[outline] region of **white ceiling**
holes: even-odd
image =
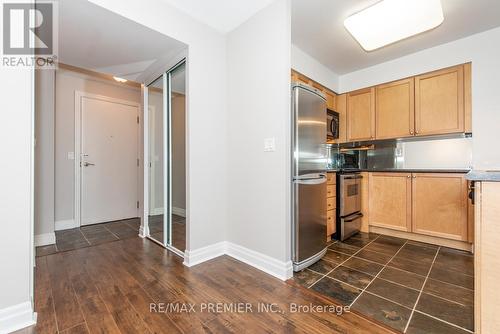
[[[195,19],[204,23],[220,32],[225,33],[229,32],[244,22],[256,13],[267,6],[275,0],[162,0],[182,11]]]
[[[397,58],[425,49],[499,26],[500,26],[500,0],[441,0],[445,19],[442,25],[432,30],[371,52],[364,51],[342,25],[345,18],[381,0],[292,0],[292,43],[305,52],[336,73],[343,74]]]
[[[59,62],[136,81],[142,81],[144,73],[147,73],[162,65],[186,48],[186,45],[178,41],[89,2],[85,0],[59,0]]]

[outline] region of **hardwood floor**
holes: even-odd
[[[172,243],[171,245],[180,251],[184,252],[186,248],[186,218],[173,214],[172,217]],[[149,216],[150,237],[155,240],[163,244],[164,242],[164,228],[163,215],[157,215],[153,216]]]
[[[23,333],[235,333],[390,333],[388,329],[383,328],[353,313],[338,315],[334,313],[319,313],[291,312],[289,306],[293,303],[300,305],[331,305],[331,301],[303,288],[290,285],[229,257],[223,256],[191,268],[185,267],[179,257],[146,239],[133,238],[36,258],[37,259],[35,297],[35,306],[38,316],[37,328],[25,329]],[[252,313],[202,311],[204,303],[251,303]],[[170,312],[160,313],[150,312],[151,303],[193,303],[197,313]],[[275,302],[280,312],[258,312],[258,303],[269,305]]]

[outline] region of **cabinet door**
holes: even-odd
[[[334,141],[336,143],[343,143],[347,142],[347,94],[343,94],[341,95],[337,95],[335,101],[336,107],[335,112],[336,110],[339,114],[339,138]]]
[[[463,65],[450,68],[415,77],[415,131],[417,135],[428,135],[464,132],[464,83],[463,78],[464,76]]]
[[[410,78],[378,86],[376,88],[376,139],[382,139],[406,137],[414,135],[414,79]]]
[[[412,228],[413,232],[456,240],[467,241],[467,182],[463,174],[451,173],[453,174],[439,173],[418,173],[413,175],[412,190]]]
[[[330,110],[334,110],[336,109],[336,105],[335,101],[336,99],[336,95],[330,91],[324,90],[324,93],[327,100],[327,108],[332,109]]]
[[[336,232],[336,219],[335,210],[331,210],[327,211],[327,241],[329,237]]]
[[[370,225],[393,229],[407,232],[411,231],[411,174],[407,173],[370,173],[369,178],[369,213]]]
[[[370,140],[375,138],[375,88],[370,88],[352,92],[347,94],[347,137],[348,141],[353,141]]]

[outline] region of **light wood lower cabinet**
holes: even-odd
[[[475,191],[475,216],[476,220],[475,229],[475,256],[474,260],[475,278],[475,302],[474,309],[475,317],[474,321],[475,325],[475,333],[481,334],[500,333],[500,318],[497,311],[500,310],[500,289],[497,287],[500,280],[500,257],[498,253],[500,242],[500,182],[476,182]]]
[[[327,173],[327,237],[327,241],[331,241],[331,235],[336,232],[336,173]]]
[[[327,241],[331,240],[331,235],[335,233],[336,231],[336,219],[335,210],[330,210],[328,211],[327,212]]]
[[[418,233],[450,239],[464,241],[468,241],[467,206],[468,199],[467,194],[467,182],[463,175],[459,174],[440,174],[419,173],[413,174],[412,191],[412,231]]]
[[[369,173],[369,220],[370,226],[382,227],[405,232],[409,232],[460,241],[469,241],[468,230],[472,224],[468,220],[468,192],[467,183],[464,174],[454,173],[389,173]]]
[[[410,232],[411,230],[411,183],[412,178],[410,173],[370,173],[369,178],[369,209],[370,225]]]

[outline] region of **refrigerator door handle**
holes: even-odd
[[[323,178],[326,179],[326,173],[314,173],[312,174],[307,174],[299,176],[294,177],[293,180],[294,181],[306,180],[323,179]]]
[[[326,182],[326,177],[322,177],[320,178],[316,178],[302,179],[298,179],[294,180],[295,185],[296,184],[309,185],[316,185],[321,184]]]

